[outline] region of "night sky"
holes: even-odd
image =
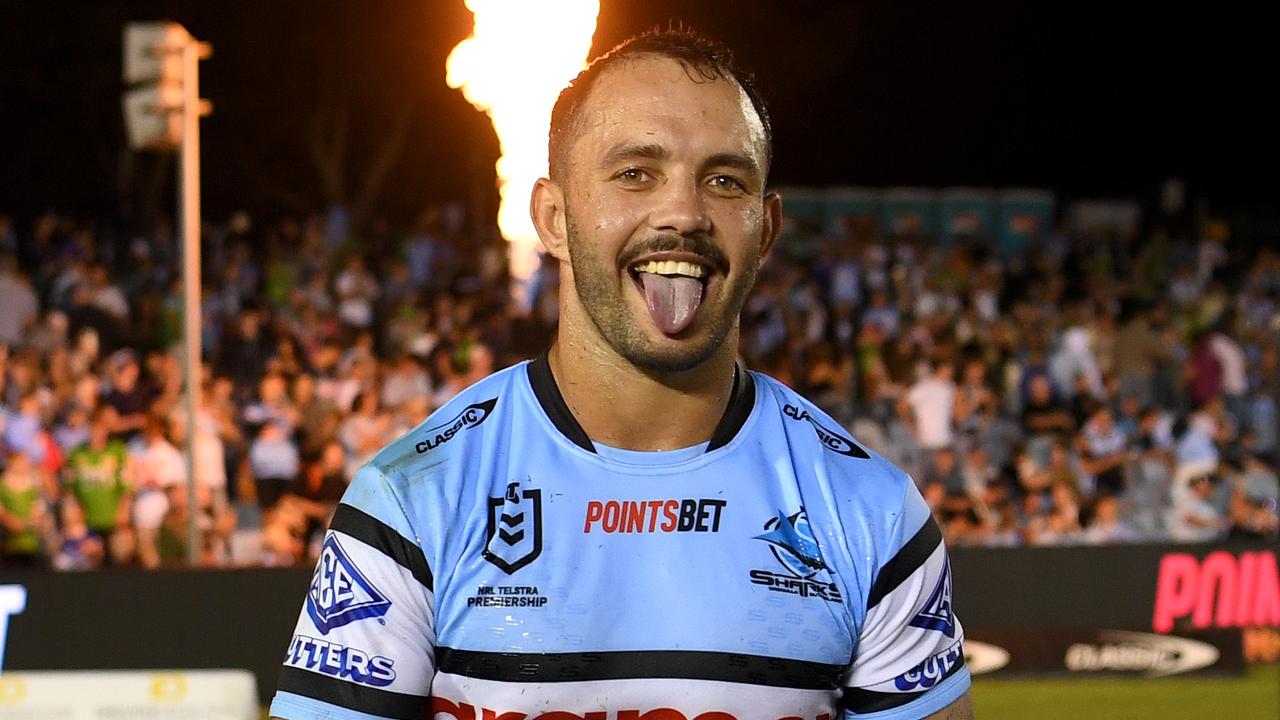
[[[1047,187],[1070,197],[1150,196],[1163,176],[1179,174],[1216,209],[1268,206],[1280,197],[1273,33],[1257,14],[1222,3],[1186,9],[1163,3],[1117,11],[1112,4],[839,2],[835,0],[603,0],[593,56],[634,32],[679,20],[734,47],[743,65],[754,71],[771,108],[775,126],[775,185],[954,185]],[[314,118],[348,113],[350,185],[357,185],[370,156],[407,105],[409,138],[374,205],[374,212],[402,224],[435,199],[491,205],[496,142],[487,120],[444,84],[444,59],[472,25],[462,0],[255,0],[52,2],[0,0],[0,211],[24,218],[49,207],[80,217],[110,218],[139,211],[146,197],[171,198],[171,170],[159,156],[126,153],[120,108],[121,27],[130,20],[175,19],[215,49],[202,66],[202,96],[213,101],[215,114],[203,121],[205,215],[217,218],[239,208],[268,213],[321,207],[324,195],[306,140]]]

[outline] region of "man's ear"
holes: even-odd
[[[782,198],[778,192],[767,192],[763,199],[763,245],[761,255],[761,264],[767,259],[779,236],[782,228]]]
[[[548,254],[560,261],[568,261],[567,219],[564,193],[558,184],[543,176],[536,181],[530,198],[530,213],[532,221],[542,244]]]

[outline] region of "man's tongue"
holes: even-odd
[[[639,276],[644,288],[647,306],[654,322],[665,334],[674,335],[685,329],[692,321],[702,299],[702,283],[699,279],[683,276],[668,276],[652,273],[642,272]]]

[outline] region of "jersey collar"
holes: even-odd
[[[528,378],[534,394],[546,414],[558,431],[577,446],[592,453],[596,452],[594,445],[569,409],[560,391],[550,368],[548,352],[544,352],[527,365]],[[734,438],[748,418],[755,403],[755,384],[752,375],[735,365],[734,382],[730,400],[709,441],[706,452],[710,452],[726,445]]]

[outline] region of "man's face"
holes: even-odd
[[[653,371],[684,371],[705,362],[729,339],[763,258],[775,235],[781,205],[776,195],[765,195],[765,136],[759,117],[737,84],[727,80],[692,80],[684,67],[671,59],[653,57],[627,60],[602,74],[582,109],[577,136],[568,152],[564,182],[565,226],[572,281],[566,284],[609,346],[634,366]]]

